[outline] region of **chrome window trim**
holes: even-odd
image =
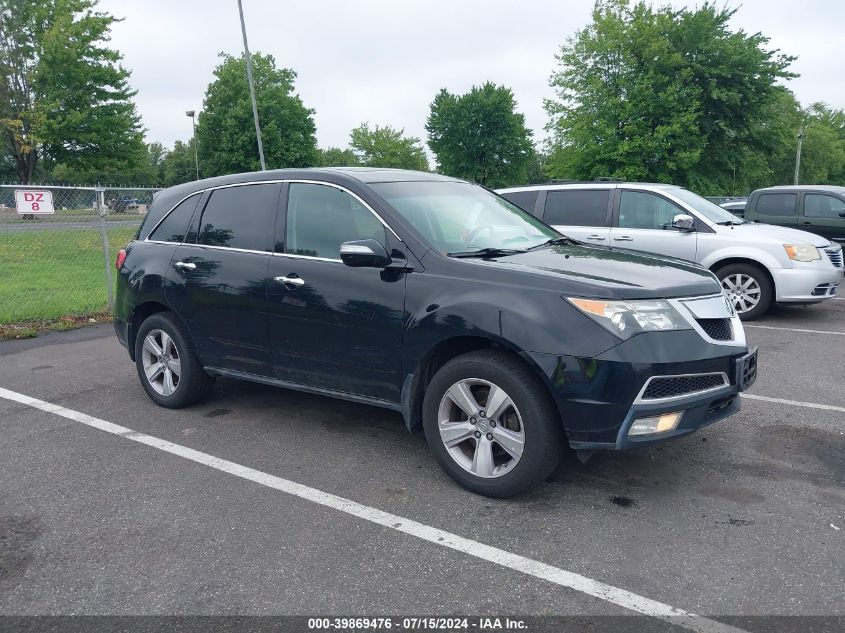
[[[201,249],[228,251],[244,253],[257,254],[269,256],[273,254],[269,251],[264,251],[231,247],[218,246],[214,245],[199,244],[183,243],[180,246],[193,247]],[[166,242],[169,244],[174,244],[172,243]]]
[[[392,233],[399,242],[404,243],[397,233],[391,227],[372,207],[356,194],[344,186],[329,182],[305,179],[273,179],[234,183],[204,188],[191,192],[171,207],[155,225],[143,242],[170,244],[180,244],[185,245],[184,241],[180,243],[155,240],[150,240],[149,236],[153,234],[158,227],[173,211],[176,207],[189,198],[195,195],[201,195],[209,191],[227,188],[263,184],[286,184],[296,183],[321,185],[333,187],[342,191],[353,197],[365,208],[372,213],[381,224]],[[342,261],[339,259],[314,257],[299,255],[291,255],[297,257],[328,261]],[[266,252],[264,251],[251,251],[247,249],[237,249],[230,247],[212,247],[216,248],[224,248],[237,251],[250,252]],[[291,254],[274,252],[272,254],[289,255]],[[187,244],[190,245],[207,246],[198,244]]]
[[[730,380],[725,372],[707,372],[701,373],[652,376],[645,383],[639,392],[633,404],[657,404],[673,402],[679,400],[706,394],[713,392],[714,393],[725,389],[731,387]],[[708,376],[717,375],[722,378],[723,384],[719,386],[669,397],[654,399],[645,399],[643,396],[651,382],[657,379],[666,379]]]
[[[329,258],[296,254],[290,253],[279,253],[273,252],[271,255],[275,257],[282,257],[298,259],[302,259],[318,261],[330,262],[335,263],[343,263],[341,259]]]

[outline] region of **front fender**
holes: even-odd
[[[408,276],[404,348],[423,352],[450,338],[465,336],[476,336],[500,342],[506,346],[520,351],[583,356],[595,356],[619,343],[618,339],[576,310],[556,290],[513,287],[509,284],[449,279],[422,274]]]
[[[733,259],[742,259],[754,262],[764,267],[771,273],[771,271],[788,267],[775,256],[762,249],[747,245],[745,246],[727,246],[719,248],[709,253],[700,260],[701,265],[709,269],[713,268],[723,261]]]

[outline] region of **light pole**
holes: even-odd
[[[193,142],[195,153],[196,177],[199,181],[199,174],[198,153],[197,146],[196,125],[195,114],[196,114],[194,110],[190,110],[185,112],[186,116],[190,117],[192,119],[193,135]]]
[[[804,128],[803,123],[800,128],[797,137],[797,144],[795,165],[794,180],[794,185],[798,185],[799,183],[800,162],[801,158],[802,145],[804,133]]]
[[[252,63],[247,41],[247,37],[242,6],[242,1],[238,0],[238,5],[244,48],[244,54],[246,62],[247,74],[253,112],[261,170],[265,172],[266,168],[261,133],[258,116],[252,67]]]

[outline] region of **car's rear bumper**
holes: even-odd
[[[119,341],[124,347],[128,349],[128,325],[126,321],[116,316],[113,319],[113,324],[117,337]]]
[[[559,410],[570,446],[579,449],[602,450],[623,450],[676,438],[730,416],[740,410],[739,392],[746,387],[736,363],[749,353],[745,345],[718,345],[707,342],[692,330],[639,335],[594,358],[565,357],[531,353],[530,357],[543,370]],[[669,398],[650,400],[644,397],[646,383],[653,377],[676,377],[720,374],[725,379],[718,386],[678,393]],[[674,430],[648,435],[629,436],[630,428],[637,419],[681,412],[681,418]]]
[[[818,262],[813,262],[805,267],[797,265],[793,268],[785,269],[778,269],[771,271],[775,284],[775,301],[785,303],[789,302],[798,303],[813,303],[823,301],[836,295],[839,287],[843,280],[843,270],[835,268],[830,263]]]

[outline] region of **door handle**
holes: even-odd
[[[633,237],[626,235],[620,235],[622,236],[614,237],[614,241],[633,241]]]
[[[304,279],[297,276],[280,276],[274,278],[276,282],[288,285],[299,287],[303,286],[305,283]]]
[[[808,221],[805,221],[801,223],[804,225],[812,225],[812,223]]]
[[[196,269],[196,265],[195,263],[179,261],[174,264],[175,267],[182,269],[192,270]]]
[[[587,239],[592,240],[604,241],[606,238],[603,236],[593,234],[595,235],[591,235],[587,236]]]

